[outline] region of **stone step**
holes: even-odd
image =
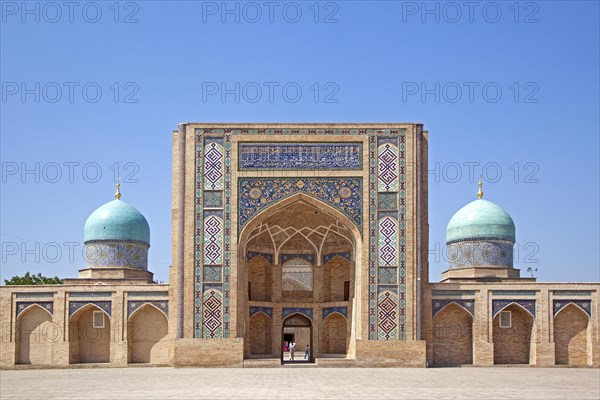
[[[338,367],[342,368],[347,367],[355,367],[355,360],[351,359],[335,357],[326,357],[324,358],[315,358],[315,364],[319,367]]]
[[[243,368],[272,368],[281,367],[281,358],[257,358],[255,359],[243,359]]]

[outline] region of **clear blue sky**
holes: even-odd
[[[151,226],[150,268],[158,280],[167,281],[171,254],[171,132],[179,122],[423,122],[430,135],[429,169],[430,279],[436,281],[447,266],[443,253],[446,225],[453,213],[476,196],[477,186],[468,173],[485,175],[485,198],[506,208],[517,224],[517,268],[537,267],[539,281],[599,281],[599,273],[599,2],[565,2],[475,2],[471,10],[461,2],[449,3],[393,1],[290,2],[227,2],[228,15],[221,2],[177,1],[96,2],[76,2],[72,9],[58,3],[2,1],[1,45],[1,138],[2,180],[1,205],[2,279],[28,271],[73,278],[84,264],[81,254],[84,221],[95,208],[112,199],[117,163],[123,179],[123,199],[143,211]],[[221,98],[221,82],[232,92]],[[23,175],[23,169],[38,171]]]

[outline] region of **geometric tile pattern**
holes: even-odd
[[[397,316],[398,310],[398,295],[390,290],[383,290],[379,293],[378,300],[378,340],[391,340],[398,339],[398,320]]]
[[[283,144],[277,143],[242,143],[238,145],[239,170],[306,170],[317,169],[340,170],[356,170],[361,169],[362,151],[362,143],[287,143]]]
[[[196,217],[195,228],[194,299],[194,337],[216,338],[229,337],[230,265],[231,222],[230,214],[231,178],[231,139],[229,134],[224,135],[222,131],[217,135],[211,134],[211,130],[196,129],[196,140],[195,187],[196,191],[195,211]]]
[[[379,258],[379,266],[382,267],[398,267],[398,225],[396,220],[388,216],[379,220],[378,250]]]
[[[553,315],[555,316],[564,308],[570,304],[574,304],[584,311],[587,315],[591,317],[591,300],[571,299],[561,299],[559,300],[554,300],[553,305]]]
[[[385,142],[379,146],[378,151],[378,192],[394,192],[398,190],[398,148],[390,142]]]
[[[223,147],[214,141],[207,144],[204,155],[204,190],[222,190],[224,185],[223,180],[223,171],[224,167],[223,152]]]
[[[223,220],[217,215],[212,215],[205,216],[204,225],[204,264],[223,264]]]
[[[47,311],[53,316],[53,302],[51,301],[33,301],[29,302],[17,302],[16,315],[17,316],[23,311],[30,306],[34,304],[38,305]]]
[[[128,308],[127,306],[128,315],[127,313],[128,319],[132,314],[132,313],[144,305],[149,304],[155,307],[159,310],[166,316],[168,317],[168,300],[138,300],[134,301],[128,301]]]
[[[303,193],[329,204],[346,215],[360,228],[362,224],[362,178],[339,178],[240,178],[238,194],[239,200],[239,228],[243,227],[253,216],[268,206],[296,193]]]
[[[263,135],[356,135],[369,137],[369,241],[369,339],[377,340],[378,291],[383,288],[377,282],[378,264],[377,242],[378,238],[378,184],[380,175],[384,186],[387,181],[390,193],[397,192],[396,202],[390,198],[383,200],[381,210],[396,212],[398,224],[398,282],[393,291],[397,298],[398,339],[405,340],[406,275],[405,232],[406,193],[405,188],[405,147],[406,129],[278,128],[239,129],[196,129],[196,161],[195,182],[196,196],[195,209],[196,213],[194,271],[194,337],[205,337],[203,320],[204,295],[210,284],[203,283],[204,220],[204,196],[214,197],[219,195],[208,192],[222,192],[223,248],[223,277],[221,290],[223,306],[222,311],[223,337],[229,337],[229,325],[231,229],[231,136],[236,135],[244,136]],[[344,186],[323,188],[322,182],[317,182],[313,179],[312,193],[301,189],[271,191],[271,180],[268,187],[249,188],[253,197],[259,201],[272,202],[272,194],[287,196],[300,191],[317,198],[345,213],[362,230],[362,180],[358,179],[356,191]],[[249,203],[244,204],[243,190],[238,190],[238,209],[242,210]],[[306,185],[304,178],[286,178],[299,187]],[[241,226],[253,216],[240,212],[238,219]],[[218,208],[218,200],[207,199],[206,206]],[[393,163],[397,166],[396,172],[397,178],[393,179]],[[390,153],[396,152],[396,162]],[[394,146],[382,146],[387,142]],[[266,196],[263,189],[268,189]],[[380,170],[378,160],[382,163]],[[381,154],[377,150],[381,146]],[[221,172],[222,180],[218,179]]]
[[[257,313],[261,312],[262,313],[266,314],[268,317],[272,319],[273,317],[272,312],[273,314],[273,308],[271,307],[254,306],[250,306],[249,309],[250,318]]]
[[[223,338],[223,323],[222,319],[223,307],[223,293],[216,287],[210,287],[208,284],[203,296],[203,338]]]
[[[333,313],[338,313],[342,315],[346,318],[347,318],[347,307],[345,306],[338,306],[336,307],[324,307],[322,310],[322,316],[323,320],[327,317]]]
[[[456,304],[467,311],[474,318],[474,300],[466,299],[432,299],[432,317],[434,316],[441,310],[447,306],[452,303]]]
[[[406,130],[395,130],[384,132],[369,132],[369,247],[370,251],[369,268],[369,340],[406,340],[406,210],[406,161],[405,156]]]
[[[71,317],[76,311],[89,304],[93,304],[102,310],[106,312],[109,317],[111,316],[111,305],[112,305],[111,301],[69,301],[69,317]]]
[[[497,314],[499,312],[505,308],[509,305],[513,303],[518,304],[526,310],[535,318],[536,312],[536,300],[514,299],[506,300],[502,300],[492,300],[492,318],[494,318]]]

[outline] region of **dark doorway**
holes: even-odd
[[[295,314],[288,317],[284,322],[282,328],[282,333],[283,341],[287,343],[295,343],[296,345],[293,358],[292,357],[291,351],[283,352],[281,358],[282,364],[309,363],[313,362],[313,356],[312,325],[310,320],[304,316],[299,314]],[[308,357],[305,358],[305,351],[307,344],[309,347],[309,352]],[[282,347],[285,345],[282,342]]]

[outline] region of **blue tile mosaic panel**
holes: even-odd
[[[273,255],[269,253],[257,252],[248,251],[247,254],[247,259],[248,261],[255,257],[260,256],[264,258],[272,265],[273,263]]]
[[[128,315],[127,313],[128,318],[137,310],[146,304],[150,304],[152,305],[162,312],[168,317],[169,308],[168,305],[168,300],[137,300],[133,301],[128,301],[128,308],[127,306]]]
[[[96,306],[102,310],[105,311],[108,316],[111,317],[111,309],[112,305],[111,301],[69,301],[69,318],[77,311],[88,304],[92,304]]]
[[[555,316],[563,309],[570,304],[574,304],[575,305],[584,311],[587,315],[591,317],[591,300],[571,299],[562,299],[558,300],[553,300],[553,315]]]
[[[297,193],[304,193],[324,202],[345,214],[360,228],[362,224],[362,178],[306,178],[240,178],[238,194],[239,198],[239,228],[243,227],[251,218],[270,205]]]
[[[305,316],[311,320],[313,319],[313,309],[311,308],[282,308],[282,318],[284,319],[291,315],[296,313],[301,314]]]
[[[471,299],[432,299],[432,318],[441,310],[450,304],[457,304],[468,312],[473,318],[475,313],[474,306],[475,308],[475,301]]]
[[[346,318],[347,318],[347,307],[345,306],[338,306],[334,307],[324,307],[322,310],[322,316],[323,320],[333,313],[338,313],[342,315]]]
[[[318,169],[341,170],[357,170],[362,169],[362,143],[247,143],[241,142],[239,146],[238,156],[239,164],[239,170],[313,170]]]
[[[493,312],[492,317],[493,318],[502,310],[508,306],[513,303],[518,304],[526,310],[535,318],[536,312],[536,300],[514,299],[502,300],[492,300],[492,308]]]
[[[16,316],[17,316],[22,312],[32,305],[38,305],[44,309],[52,316],[53,316],[53,305],[54,305],[52,301],[33,301],[29,302],[17,302],[16,312]]]
[[[273,308],[271,307],[254,306],[250,306],[249,309],[249,314],[250,318],[257,313],[261,312],[265,314],[270,318],[272,319],[273,317]]]
[[[326,254],[323,256],[323,263],[325,264],[332,259],[337,256],[347,259],[349,261],[351,261],[351,253],[349,252],[338,252],[334,253]]]

